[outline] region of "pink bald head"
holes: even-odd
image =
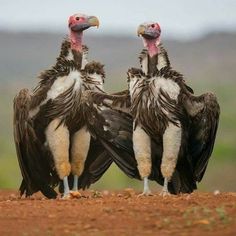
[[[82,51],[82,45],[83,31],[91,27],[96,26],[98,27],[99,26],[99,22],[97,17],[93,16],[89,16],[82,14],[78,13],[69,17],[68,22],[68,26],[70,30],[70,34],[71,48],[77,51]]]
[[[161,29],[159,24],[154,22],[149,22],[151,23],[145,23],[141,24],[138,28],[138,36],[140,36],[141,35],[143,39],[144,45],[148,50],[149,55],[152,57],[158,54],[159,52],[158,47],[160,43],[160,41]]]

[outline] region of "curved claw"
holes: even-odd
[[[70,193],[65,194],[65,192],[61,198],[61,200],[69,200],[73,198]]]
[[[163,197],[170,196],[172,195],[168,192],[168,189],[167,192],[164,188],[160,193],[159,195]]]
[[[170,196],[171,195],[168,190],[168,179],[166,178],[164,178],[164,185],[162,190],[159,195],[163,197],[168,196]]]
[[[83,197],[81,193],[78,191],[71,191],[68,193],[64,193],[61,199],[64,200],[78,199],[82,197]]]
[[[145,191],[137,196],[137,197],[148,196],[153,196],[153,195],[150,190],[146,191]]]

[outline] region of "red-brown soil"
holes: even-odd
[[[164,198],[156,194],[154,196],[142,197],[137,197],[138,194],[131,189],[127,189],[120,192],[111,192],[105,191],[101,193],[89,191],[84,193],[86,197],[70,200],[47,200],[38,194],[29,199],[19,199],[17,193],[12,191],[0,191],[0,236],[18,235],[23,236],[36,235],[43,235],[47,236],[54,235],[113,235],[185,235],[198,236],[213,235],[215,236],[236,235],[236,193],[195,193],[190,195],[168,196]]]

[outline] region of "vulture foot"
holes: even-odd
[[[160,193],[159,195],[163,197],[170,196],[171,195],[168,191],[167,189],[167,192],[164,188]]]
[[[139,197],[137,198],[144,196],[153,196],[153,195],[150,190],[149,191],[145,191],[137,196]]]
[[[67,200],[78,199],[83,197],[81,193],[78,191],[71,191],[67,194],[64,193],[61,199],[62,200]]]
[[[61,200],[68,200],[72,199],[72,197],[70,193],[66,194],[64,193],[61,198]]]
[[[144,177],[144,188],[143,193],[138,195],[138,197],[145,196],[153,196],[153,194],[152,194],[148,184],[148,177]]]
[[[162,190],[159,195],[163,197],[168,196],[170,196],[171,195],[168,190],[168,180],[166,177],[164,180],[164,185]]]

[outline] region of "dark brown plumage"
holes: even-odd
[[[23,181],[20,188],[21,194],[31,195],[35,192],[41,190],[46,197],[53,198],[56,196],[56,192],[52,189],[59,183],[59,178],[56,172],[51,151],[45,143],[46,141],[45,130],[50,122],[59,117],[61,121],[59,125],[66,125],[72,132],[72,123],[79,111],[79,106],[81,99],[81,89],[75,91],[75,80],[67,90],[60,94],[54,99],[47,99],[48,93],[57,79],[61,77],[67,76],[73,71],[80,70],[80,65],[74,61],[66,59],[69,49],[69,42],[63,41],[62,48],[60,55],[57,59],[55,66],[41,74],[39,78],[40,80],[38,85],[32,94],[27,90],[23,90],[14,98],[14,134],[18,157],[19,163],[22,171]],[[25,114],[23,116],[19,114]]]
[[[161,45],[159,53],[154,61],[161,60],[162,64],[157,65],[153,72],[153,65],[149,65],[147,74],[145,74],[145,64],[151,60],[146,49],[142,51],[140,57],[141,66],[143,70],[133,68],[128,71],[128,75],[129,89],[131,79],[136,79],[133,83],[134,91],[132,91],[133,95],[125,91],[112,95],[99,94],[91,92],[91,96],[98,98],[98,101],[117,110],[127,111],[132,117],[134,124],[134,130],[138,123],[151,138],[151,151],[152,169],[149,178],[156,181],[163,186],[164,180],[161,169],[163,150],[163,135],[169,122],[176,126],[181,125],[182,132],[181,145],[175,170],[169,183],[168,188],[170,192],[176,194],[180,192],[186,193],[190,193],[197,188],[196,183],[201,181],[213,150],[218,125],[220,109],[215,95],[208,93],[199,96],[195,96],[192,89],[186,84],[182,74],[172,69],[169,61],[168,54]],[[161,78],[165,80],[170,80],[179,87],[180,91],[177,100],[173,100],[166,92],[161,89],[159,94],[156,94],[158,83],[155,83],[155,78]],[[141,178],[137,173],[132,176],[139,179]]]
[[[54,188],[62,179],[64,187],[64,197],[70,197],[70,189],[68,183],[68,177],[72,171],[75,180],[74,191],[78,189],[77,182],[79,177],[83,172],[86,159],[90,161],[98,161],[97,157],[108,156],[100,154],[105,150],[100,143],[91,136],[95,118],[102,120],[99,115],[91,117],[91,113],[87,113],[87,105],[83,98],[83,92],[88,89],[101,91],[105,75],[102,64],[96,62],[88,63],[87,60],[88,48],[82,44],[83,31],[91,27],[100,25],[98,19],[94,16],[88,16],[79,13],[74,15],[70,16],[68,25],[70,32],[69,40],[62,43],[60,55],[57,59],[55,65],[50,69],[42,73],[39,77],[40,81],[31,94],[28,90],[21,90],[14,100],[14,136],[19,164],[22,172],[23,180],[20,188],[21,194],[31,195],[40,190],[46,196],[54,199],[57,195]],[[89,154],[90,142],[93,152]],[[104,163],[99,174],[105,170]]]

